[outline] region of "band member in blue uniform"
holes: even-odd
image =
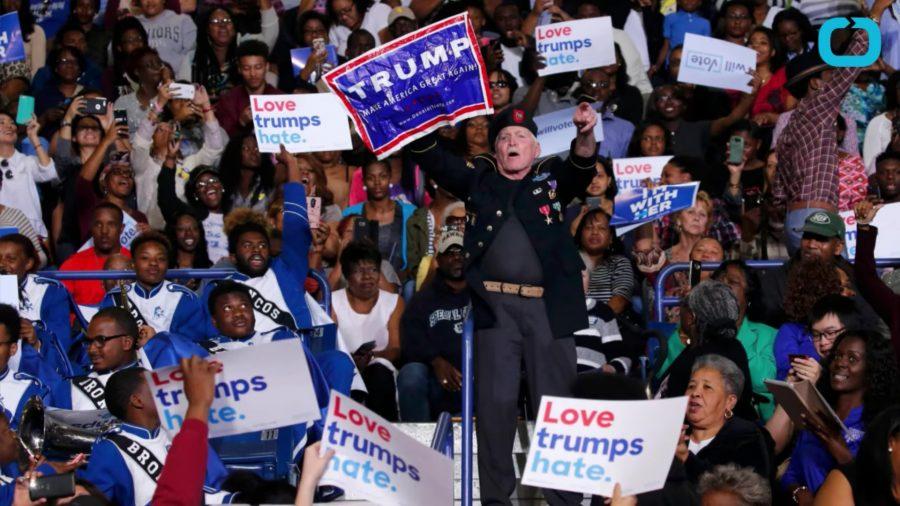
[[[22,319],[22,332],[23,344],[30,342],[31,346],[21,346],[9,362],[13,370],[27,373],[37,377],[46,383],[54,381],[71,374],[72,370],[67,357],[67,353],[72,341],[72,332],[69,317],[73,305],[66,289],[59,281],[34,274],[39,264],[38,254],[31,240],[21,234],[12,234],[0,237],[0,271],[17,276],[19,288],[19,314]]]
[[[171,443],[166,433],[160,429],[160,419],[143,368],[135,367],[116,372],[108,381],[105,394],[105,403],[111,414],[123,422],[121,427],[107,433],[92,446],[90,461],[87,467],[81,474],[100,489],[115,504],[125,506],[143,506],[150,504]],[[218,489],[228,472],[215,452],[209,447],[207,460],[205,492],[207,505],[229,502],[230,497]]]
[[[109,379],[115,372],[125,369],[144,366],[153,369],[176,364],[186,353],[178,351],[172,341],[179,337],[164,333],[156,334],[140,347],[139,327],[129,312],[119,307],[103,308],[92,318],[83,341],[92,366],[88,373],[54,385],[51,403],[54,407],[77,410],[105,409],[104,390]]]
[[[256,323],[256,330],[266,332],[279,327],[286,327],[299,332],[312,327],[304,286],[309,269],[308,254],[312,239],[307,213],[306,194],[296,159],[283,148],[277,159],[287,166],[288,181],[284,186],[283,239],[281,253],[273,259],[270,254],[270,240],[267,230],[257,223],[244,223],[237,226],[229,233],[228,242],[229,252],[238,272],[228,278],[249,286]],[[210,283],[203,292],[205,301],[216,283]],[[214,329],[209,329],[208,335],[214,335]]]
[[[182,336],[195,341],[200,341],[205,337],[207,327],[200,301],[196,294],[185,286],[165,280],[172,246],[165,235],[151,231],[140,235],[132,241],[131,250],[137,281],[111,289],[100,304],[100,308],[115,306],[125,307],[136,321],[139,327],[150,326],[157,332],[176,332]]]
[[[22,410],[29,399],[36,396],[46,401],[49,397],[49,389],[37,378],[28,374],[12,370],[10,366],[10,358],[16,354],[20,345],[21,322],[18,313],[15,308],[5,304],[0,304],[0,403],[12,413],[10,426],[15,429],[18,425]]]

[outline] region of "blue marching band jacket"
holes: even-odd
[[[85,329],[89,319],[84,311],[122,305],[124,288],[128,309],[140,324],[152,326],[158,333],[138,350],[138,360],[125,366],[153,369],[177,364],[180,359],[196,355],[207,357],[218,352],[287,339],[296,339],[304,351],[323,419],[313,424],[297,424],[290,427],[295,461],[301,457],[306,443],[320,439],[331,387],[349,395],[351,380],[358,374],[349,354],[332,349],[310,352],[305,337],[314,333],[304,285],[308,270],[307,254],[312,238],[308,222],[304,186],[289,182],[285,187],[284,244],[281,254],[273,259],[264,275],[254,278],[236,272],[228,278],[251,287],[257,330],[250,338],[236,340],[219,335],[213,326],[206,302],[213,285],[209,284],[201,297],[180,284],[166,281],[148,291],[135,282],[113,288],[97,308],[77,308],[62,283],[29,273],[20,285],[20,315],[34,322],[41,350],[21,342],[5,371],[0,374],[0,404],[8,414],[12,428],[16,427],[25,403],[33,396],[40,397],[46,405],[63,409],[84,410],[105,409],[104,391],[107,380],[115,371],[100,373],[92,370],[79,337],[74,337],[68,314],[73,310]],[[79,471],[80,475],[97,485],[114,503],[141,506],[149,503],[171,442],[164,431],[153,431],[127,424],[104,435],[93,445],[89,466]],[[207,502],[229,502],[230,496],[218,490],[228,471],[210,447],[206,482]],[[12,504],[12,491],[17,470],[0,467],[0,506]]]

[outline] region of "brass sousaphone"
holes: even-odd
[[[94,442],[102,435],[120,424],[106,409],[81,411],[46,408],[39,397],[33,397],[26,404],[21,417],[18,433],[20,443],[29,455],[42,456],[55,460],[66,460],[80,453],[89,455]]]

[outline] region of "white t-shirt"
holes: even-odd
[[[371,6],[365,14],[360,28],[369,32],[375,39],[376,46],[381,45],[378,33],[388,25],[387,21],[391,11],[391,7],[384,3],[378,2]],[[351,32],[349,28],[340,24],[334,24],[329,31],[329,40],[336,48],[337,52],[340,56],[344,56],[347,46],[347,41]]]
[[[714,437],[696,442],[689,438],[689,442],[688,447],[689,451],[695,455],[699,453],[702,449],[709,445],[715,438],[715,435]]]

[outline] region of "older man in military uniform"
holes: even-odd
[[[568,396],[576,374],[576,353],[572,333],[588,326],[580,271],[585,267],[563,222],[563,210],[575,196],[582,195],[594,175],[597,145],[593,132],[598,116],[588,104],[580,104],[573,118],[577,133],[566,161],[553,157],[534,163],[541,149],[536,137],[537,126],[527,112],[514,106],[498,114],[491,126],[490,137],[496,156],[485,155],[474,158],[474,169],[432,135],[415,142],[409,147],[417,162],[440,186],[465,201],[468,215],[465,242],[466,280],[474,292],[472,297],[476,324],[476,369],[480,489],[483,504],[508,504],[516,483],[511,454],[515,433],[521,364],[524,359],[530,396],[535,407],[543,395]],[[580,504],[580,494],[543,490],[549,504]]]

